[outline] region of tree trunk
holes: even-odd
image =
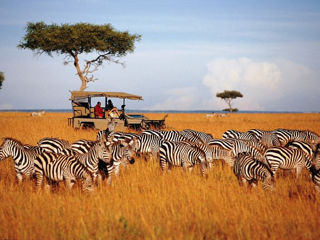
[[[232,108],[231,99],[228,99],[226,100],[229,107],[229,111],[231,114],[233,109]]]
[[[83,73],[80,68],[79,63],[78,55],[76,52],[73,57],[74,57],[74,64],[77,70],[77,73],[81,81],[81,86],[79,90],[82,91],[84,91],[87,87],[87,80],[84,76]]]

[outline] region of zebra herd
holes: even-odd
[[[25,178],[35,177],[37,190],[45,183],[48,190],[52,182],[64,181],[69,190],[77,180],[82,180],[82,191],[92,191],[105,177],[110,185],[112,175],[118,175],[121,166],[125,167],[129,164],[134,164],[136,155],[145,160],[153,159],[158,162],[162,171],[169,170],[173,167],[180,167],[191,172],[195,165],[199,165],[203,176],[208,176],[208,171],[216,160],[222,160],[232,167],[234,173],[240,184],[245,183],[254,186],[260,181],[264,189],[273,190],[276,172],[280,169],[296,169],[297,178],[304,167],[308,169],[317,190],[320,191],[320,137],[316,133],[305,130],[276,129],[271,131],[266,131],[258,129],[254,129],[244,132],[233,130],[227,130],[220,139],[215,138],[210,134],[190,129],[186,129],[182,131],[147,130],[140,133],[114,132],[107,129],[97,133],[96,140],[87,140],[83,139],[70,143],[65,140],[57,138],[44,138],[39,140],[36,146],[26,145],[13,138],[5,138],[0,148],[0,161],[11,156],[14,162],[16,177],[19,183]]]

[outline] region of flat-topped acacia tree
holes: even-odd
[[[242,99],[243,95],[238,91],[232,90],[224,90],[224,92],[217,93],[216,96],[217,97],[218,97],[222,99],[227,103],[229,108],[228,109],[231,114],[234,109],[232,107],[232,100],[237,99],[235,98],[241,97]]]
[[[61,55],[66,55],[67,59],[71,59],[76,67],[77,73],[81,81],[80,91],[86,90],[88,83],[95,80],[93,74],[104,61],[118,63],[120,63],[119,58],[124,56],[128,53],[133,53],[135,41],[139,41],[142,35],[130,34],[126,31],[123,32],[117,31],[109,24],[101,25],[97,25],[85,23],[69,24],[63,24],[59,25],[55,24],[48,25],[43,22],[37,22],[35,23],[27,23],[26,34],[21,42],[19,43],[18,48],[26,49],[30,49],[39,55],[46,52],[50,57],[54,53]],[[84,54],[95,53],[97,55],[90,60],[85,60],[82,69],[80,65],[79,55]],[[69,61],[65,61],[66,65]]]

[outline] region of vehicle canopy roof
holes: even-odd
[[[105,97],[126,99],[135,100],[143,100],[142,96],[131,94],[123,92],[105,92],[87,91],[69,91],[71,92],[71,96],[70,100],[77,100],[90,97]]]

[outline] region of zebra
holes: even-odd
[[[311,144],[320,144],[320,136],[317,134],[311,131],[307,130],[305,131],[304,131],[306,135],[306,137],[305,141]]]
[[[148,134],[155,135],[159,136],[162,140],[169,141],[179,142],[182,141],[188,141],[188,139],[184,136],[180,134],[181,133],[175,130],[166,131],[158,130],[147,130],[141,133],[142,134]]]
[[[180,134],[184,136],[190,141],[196,142],[199,141],[203,143],[209,143],[212,139],[213,141],[213,136],[210,134],[205,133],[203,132],[197,131],[190,129],[186,129],[182,131],[180,131]]]
[[[320,193],[320,169],[316,169],[313,165],[309,170],[312,178],[312,182],[314,183],[316,191],[319,193]]]
[[[281,146],[281,144],[278,138],[274,132],[272,131],[264,131],[259,137],[259,142],[264,145],[264,146],[268,148],[270,147],[274,147]]]
[[[47,189],[49,189],[49,183],[52,181],[58,182],[63,180],[70,191],[77,178],[83,179],[82,190],[85,191],[94,191],[93,181],[91,176],[87,169],[73,156],[67,156],[50,152],[44,152],[36,158],[34,163],[35,167],[36,184],[38,191],[42,184],[44,176],[47,181]]]
[[[278,138],[280,142],[281,146],[285,146],[288,142],[293,141],[306,141],[307,137],[307,133],[305,131],[297,130],[281,129],[277,129],[273,131],[274,133]]]
[[[160,148],[160,167],[164,172],[167,162],[169,170],[174,166],[178,166],[182,167],[186,170],[188,167],[190,172],[191,172],[195,164],[200,164],[202,176],[206,176],[207,163],[204,152],[199,149],[187,144],[179,142],[174,142],[164,141]]]
[[[312,159],[312,163],[318,170],[320,167],[320,151],[319,144],[315,145],[300,141],[294,141],[287,143],[286,147],[288,147],[294,149],[300,149]]]
[[[24,178],[28,179],[33,175],[34,171],[34,161],[37,156],[42,153],[42,149],[28,145],[26,147],[19,141],[15,139],[11,138],[4,138],[4,140],[0,148],[0,161],[6,159],[6,158],[11,156],[13,158],[16,176],[18,183],[21,183],[23,179]]]
[[[122,142],[120,141],[111,143],[107,142],[108,148],[110,152],[110,162],[107,163],[103,161],[99,160],[98,163],[98,169],[102,172],[103,176],[108,178],[108,183],[111,183],[111,175],[114,171],[115,175],[119,175],[120,164],[126,165],[128,163],[132,164],[136,161],[133,156],[134,154],[133,148],[134,150],[136,142],[135,144],[136,139]],[[87,140],[79,140],[72,144],[74,150],[78,152],[83,154],[89,152],[92,146],[93,141]]]
[[[233,171],[236,176],[237,177],[240,184],[244,183],[244,184],[248,183],[253,186],[255,187],[258,181],[262,181],[262,185],[263,189],[268,190],[273,190],[274,184],[274,179],[272,171],[270,170],[268,166],[261,162],[256,160],[249,154],[245,153],[240,153],[242,154],[237,155],[235,159],[233,167]]]
[[[249,132],[242,132],[235,130],[230,129],[232,130],[227,130],[227,131],[223,133],[222,138],[225,139],[231,138],[234,139],[239,139],[253,141],[257,141],[257,139],[253,133]]]
[[[310,168],[312,164],[312,160],[309,156],[299,149],[295,149],[284,147],[275,147],[267,149],[267,150],[264,155],[265,159],[274,175],[275,175],[276,172],[278,168],[285,169],[296,169],[296,175],[298,178],[300,174],[303,167],[310,169]]]
[[[86,153],[81,154],[77,154],[75,155],[75,159],[79,161],[88,170],[92,176],[94,181],[95,182],[98,175],[98,164],[99,160],[101,160],[107,163],[110,163],[111,159],[111,151],[109,147],[106,145],[111,146],[102,141],[96,141]]]
[[[63,139],[55,138],[43,138],[39,140],[37,144],[40,147],[45,151],[49,152],[58,153],[62,152],[65,149],[71,149],[71,147],[68,141]]]
[[[267,133],[268,131],[263,130],[259,129],[250,129],[252,130],[248,130],[247,132],[252,134],[259,142],[263,134]]]
[[[209,145],[215,146],[232,151],[234,157],[241,153],[246,152],[244,153],[249,153],[258,160],[262,162],[266,162],[263,155],[257,146],[258,146],[262,147],[255,142],[238,139],[216,139],[211,141],[210,141]],[[232,167],[233,165],[233,161],[231,162],[226,162]],[[264,149],[262,149],[263,153]]]
[[[95,144],[95,141],[83,139],[75,141],[71,145],[71,149],[75,152],[81,154],[88,152],[91,147]]]
[[[96,140],[100,140],[102,139],[107,140],[107,139],[109,135],[114,133],[115,125],[116,127],[117,123],[114,118],[111,118],[111,120],[108,124],[107,128],[104,130],[98,131],[96,138]]]
[[[146,161],[146,155],[147,155],[151,158],[152,158],[159,155],[159,149],[163,141],[161,138],[156,135],[142,134],[139,137],[138,135],[137,142],[138,146],[137,147],[137,153],[144,155]]]

